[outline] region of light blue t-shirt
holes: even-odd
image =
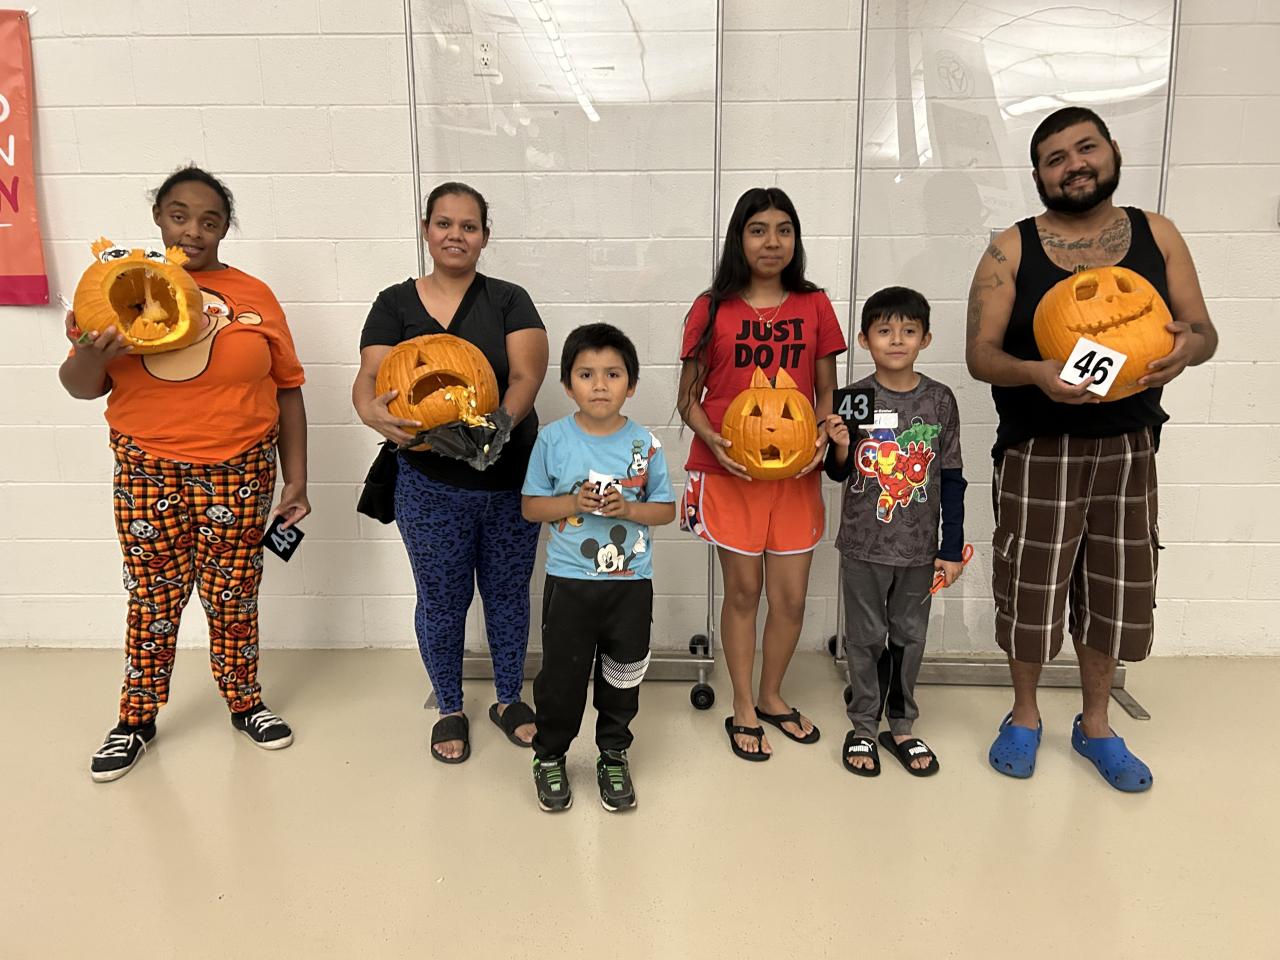
[[[668,503],[674,501],[667,464],[660,442],[650,431],[629,419],[618,431],[606,436],[594,436],[583,431],[571,414],[544,427],[536,439],[521,493],[530,496],[559,496],[576,492],[584,480],[615,481],[627,500]],[[603,577],[652,578],[651,545],[649,526],[615,518],[607,518],[589,513],[574,516],[552,523],[545,571],[552,576],[588,580]]]

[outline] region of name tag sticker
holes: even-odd
[[[305,534],[297,525],[282,529],[281,525],[284,521],[284,517],[277,515],[265,531],[263,543],[265,547],[278,556],[287,563],[299,546]]]
[[[872,423],[875,415],[874,407],[875,397],[874,389],[868,388],[851,388],[847,387],[833,390],[833,409],[845,422],[850,428]]]
[[[872,429],[889,429],[894,430],[898,428],[899,424],[899,419],[896,411],[876,410],[875,417],[872,425]]]
[[[1127,359],[1127,355],[1106,347],[1085,337],[1081,337],[1068,357],[1060,374],[1060,379],[1075,386],[1092,376],[1093,381],[1086,390],[1099,396],[1106,396]]]

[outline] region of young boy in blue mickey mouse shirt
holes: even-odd
[[[551,524],[542,611],[543,666],[533,685],[538,730],[533,740],[535,785],[542,810],[566,810],[573,801],[564,758],[580,728],[594,659],[594,704],[597,710],[597,778],[602,806],[610,812],[634,807],[636,800],[626,753],[633,739],[628,726],[638,711],[639,687],[648,665],[653,601],[650,526],[669,523],[675,518],[675,505],[662,445],[650,431],[622,414],[622,405],[635,392],[639,370],[636,348],[621,330],[603,323],[581,326],[570,333],[562,350],[561,382],[579,411],[545,426],[536,440],[522,489],[524,518]]]

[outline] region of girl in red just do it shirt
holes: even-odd
[[[822,421],[831,412],[837,357],[847,346],[828,296],[804,277],[805,259],[798,215],[788,196],[778,188],[754,188],[741,195],[730,219],[723,252],[711,289],[697,298],[686,317],[678,402],[681,417],[695,433],[686,467],[688,474],[681,510],[681,525],[716,547],[725,585],[720,628],[734,695],[733,716],[725,719],[732,750],[745,760],[766,761],[773,751],[759,722],[770,723],[795,742],[815,743],[819,729],[783,699],[780,687],[801,633],[812,553],[825,528],[819,469],[827,443]],[[772,380],[783,370],[814,403],[818,425],[813,458],[798,476],[783,480],[754,480],[728,455],[729,442],[719,434],[730,401],[749,386],[758,367]],[[757,614],[762,587],[770,603],[763,638],[763,660],[758,697],[752,691]]]

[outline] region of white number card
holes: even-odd
[[[1078,384],[1090,377],[1094,380],[1086,390],[1099,396],[1107,394],[1127,359],[1126,355],[1081,336],[1065,363],[1060,376],[1064,382]]]

